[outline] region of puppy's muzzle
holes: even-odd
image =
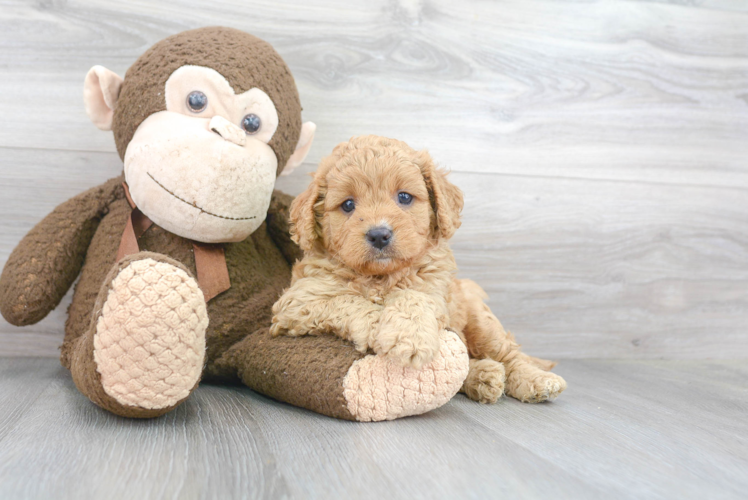
[[[392,231],[385,227],[379,226],[369,230],[366,234],[366,239],[370,245],[379,250],[381,250],[386,247],[390,243],[392,236]]]

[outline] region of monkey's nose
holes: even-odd
[[[392,231],[385,227],[380,226],[370,229],[366,234],[366,238],[370,245],[380,250],[387,246],[390,242],[392,235]]]
[[[216,115],[210,120],[209,127],[210,130],[216,133],[224,139],[240,146],[244,146],[246,142],[246,134],[244,130],[221,116]]]

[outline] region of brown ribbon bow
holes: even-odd
[[[206,303],[214,297],[230,288],[231,284],[226,263],[224,249],[221,244],[210,244],[198,242],[191,240],[193,247],[198,283],[204,295]],[[126,197],[132,209],[131,215],[128,219],[126,227],[122,236],[117,255],[117,262],[128,255],[139,252],[138,240],[154,223],[138,209],[131,197],[127,184],[123,183]]]

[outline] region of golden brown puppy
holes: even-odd
[[[291,207],[291,235],[306,253],[293,269],[292,284],[274,306],[272,334],[298,335],[332,333],[352,341],[358,350],[380,352],[416,369],[430,362],[439,350],[439,329],[453,328],[465,341],[471,358],[470,370],[462,390],[473,400],[493,403],[505,392],[525,402],[538,402],[554,398],[566,388],[564,379],[548,371],[556,364],[525,355],[485,304],[486,293],[473,281],[455,279],[456,264],[447,243],[459,226],[463,199],[461,191],[446,180],[446,173],[436,168],[427,151],[415,151],[401,141],[375,136],[360,136],[337,146],[331,155],[323,159],[308,189],[296,198]]]

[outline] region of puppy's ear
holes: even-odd
[[[456,186],[447,180],[447,172],[436,167],[429,154],[425,151],[419,151],[417,155],[417,163],[421,171],[428,189],[430,201],[435,217],[435,223],[433,228],[434,236],[450,239],[454,233],[461,225],[460,214],[464,204],[462,191]]]
[[[302,250],[311,250],[318,237],[318,226],[315,211],[315,206],[321,194],[321,185],[316,174],[307,189],[295,198],[290,207],[290,233],[292,240],[298,244]]]

